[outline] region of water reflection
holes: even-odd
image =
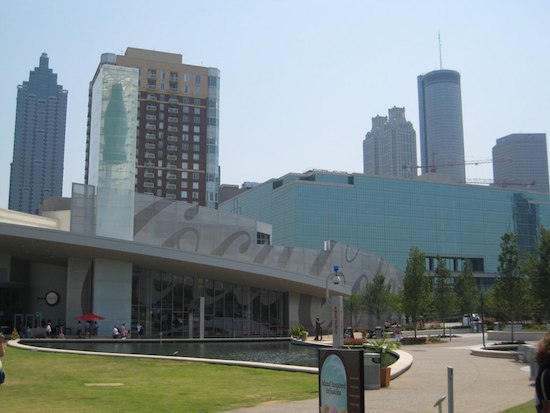
[[[247,342],[243,341],[235,342],[141,342],[130,341],[110,342],[66,342],[57,341],[53,342],[33,342],[32,345],[38,345],[42,347],[103,352],[163,355],[175,355],[183,357],[191,357],[248,361],[314,367],[318,367],[318,359],[317,348],[313,346],[292,345],[289,341],[266,342]]]

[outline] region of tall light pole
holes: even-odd
[[[333,337],[333,347],[337,348],[343,346],[343,297],[341,294],[330,298],[329,289],[329,282],[335,285],[345,284],[345,278],[343,273],[339,272],[339,266],[334,264],[333,272],[328,275],[326,282],[326,302],[331,306]]]

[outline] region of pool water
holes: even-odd
[[[81,341],[76,342],[64,341],[41,341],[24,342],[24,344],[43,347],[85,351],[120,353],[161,355],[246,361],[313,367],[318,367],[318,351],[317,346],[294,345],[287,341],[246,341],[230,342],[226,341],[220,342],[175,342],[171,341],[155,342],[145,342],[121,340],[116,342],[111,341],[107,342]]]

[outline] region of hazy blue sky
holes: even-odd
[[[511,133],[550,132],[550,0],[421,1],[282,0],[278,1],[209,0],[160,2],[148,1],[6,0],[0,16],[1,61],[0,66],[0,140],[0,207],[7,208],[13,145],[17,85],[28,79],[29,71],[37,66],[41,52],[46,52],[59,83],[69,91],[64,176],[64,195],[70,195],[71,182],[83,182],[88,86],[103,52],[123,53],[128,46],[183,54],[184,63],[216,67],[221,70],[220,150],[221,183],[240,184],[244,181],[262,181],[291,172],[302,172],[313,168],[362,173],[362,142],[375,114],[386,115],[388,108],[403,105],[418,134],[417,75],[439,68],[437,31],[441,31],[443,67],[461,72],[465,151],[466,160],[489,159],[496,139]],[[492,178],[491,164],[467,167],[467,178]]]

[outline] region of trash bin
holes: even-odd
[[[377,389],[381,387],[380,378],[380,354],[376,353],[370,353],[364,352],[364,389]]]
[[[383,335],[382,330],[383,329],[379,326],[378,325],[375,329],[375,335],[376,339],[381,339]]]

